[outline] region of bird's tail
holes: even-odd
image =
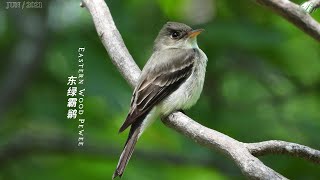
[[[136,122],[132,124],[129,135],[123,150],[120,157],[117,167],[112,177],[112,179],[116,178],[117,176],[121,177],[129,161],[134,150],[135,145],[139,137],[139,135],[141,131],[141,122]]]

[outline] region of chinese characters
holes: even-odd
[[[83,146],[84,144],[84,126],[85,122],[84,111],[84,99],[85,95],[84,80],[84,56],[83,54],[85,50],[84,46],[80,48],[78,48],[78,74],[77,76],[73,76],[73,75],[68,77],[67,86],[68,86],[67,93],[67,105],[68,109],[67,114],[67,119],[77,119],[78,121],[78,127],[77,125],[78,131],[78,141],[77,145],[79,146]]]

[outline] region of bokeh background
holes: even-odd
[[[1,1],[0,9],[0,46],[1,50],[0,77],[0,179],[6,180],[107,179],[111,178],[128,133],[118,134],[118,130],[124,120],[128,111],[132,90],[113,65],[96,32],[90,15],[87,10],[79,7],[80,1],[44,0],[42,9],[5,9],[6,1]],[[294,142],[320,149],[320,48],[319,43],[282,18],[249,0],[238,2],[231,0],[218,1],[214,0],[128,0],[118,1],[106,0],[115,21],[127,47],[141,69],[152,52],[153,41],[163,24],[168,21],[177,21],[187,23],[193,27],[207,29],[198,39],[198,44],[209,58],[204,89],[201,97],[196,106],[186,112],[191,117],[207,127],[217,130],[243,142],[254,142],[275,139]],[[136,179],[145,180],[154,179],[183,180],[232,179],[245,179],[233,162],[217,151],[212,151],[195,143],[182,135],[166,127],[159,120],[145,132],[137,145],[136,150],[122,179]],[[78,147],[78,120],[67,119],[67,77],[78,73],[78,47],[85,47],[84,57],[85,85],[84,115],[86,120],[84,129],[85,147]],[[264,163],[290,179],[320,179],[320,166],[297,158],[284,155],[268,155],[260,158]],[[314,12],[313,17],[320,22],[320,12]]]

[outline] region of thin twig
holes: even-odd
[[[303,145],[283,141],[273,140],[269,140],[271,141],[267,141],[255,143],[247,143],[246,146],[248,148],[249,152],[255,156],[260,156],[268,154],[286,154],[305,159],[313,162],[319,164],[320,162],[320,151],[311,148]]]

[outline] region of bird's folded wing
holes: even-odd
[[[147,73],[144,79],[140,79],[138,85],[135,89],[133,95],[131,103],[131,107],[128,115],[125,121],[119,131],[120,132],[124,131],[128,127],[138,119],[143,119],[154,106],[173,92],[192,74],[196,52],[191,49],[189,50],[176,50],[172,52],[166,52],[161,56],[155,56],[159,59],[150,59],[149,61],[157,63],[157,67],[155,69],[147,68],[146,70],[144,69],[142,73]]]

